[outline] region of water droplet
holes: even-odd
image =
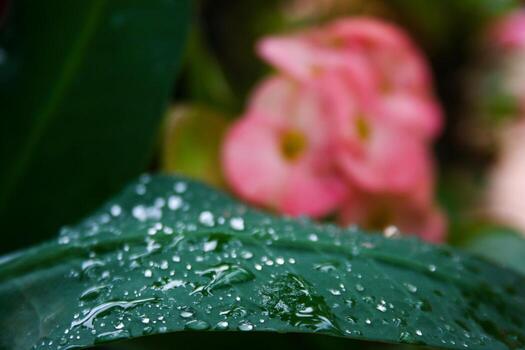
[[[400,342],[406,343],[410,343],[414,340],[413,339],[409,332],[406,331],[402,331],[404,332],[401,332],[399,338]]]
[[[66,236],[60,236],[58,239],[58,243],[61,245],[65,245],[70,243],[70,237]]]
[[[418,329],[415,331],[416,335],[421,336],[423,335],[422,331]]]
[[[172,210],[176,210],[180,208],[181,207],[183,203],[182,199],[178,196],[173,195],[168,198],[168,208]]]
[[[175,288],[184,287],[186,284],[186,282],[182,280],[178,279],[172,280],[168,280],[158,286],[157,288],[163,291],[165,291],[170,290]]]
[[[254,328],[253,324],[250,323],[246,321],[242,321],[238,326],[238,329],[241,331],[252,331]]]
[[[160,220],[162,216],[162,210],[156,207],[146,207],[142,205],[137,205],[139,206],[135,206],[132,210],[132,215],[138,220],[142,222],[147,220],[149,219],[156,220]]]
[[[202,331],[206,330],[210,328],[210,326],[206,321],[200,320],[191,320],[185,324],[185,329],[189,330],[198,331]]]
[[[146,192],[146,187],[144,185],[140,184],[135,187],[135,192],[139,195],[144,195]]]
[[[213,251],[216,249],[218,245],[218,241],[216,240],[212,240],[204,243],[204,247],[203,248],[204,252],[208,252]]]
[[[381,304],[378,304],[376,307],[376,309],[382,312],[386,312],[387,309],[385,305]]]
[[[248,260],[252,258],[253,257],[253,253],[249,251],[244,251],[241,253],[241,257],[244,259]]]
[[[219,330],[224,330],[228,329],[229,325],[230,324],[226,321],[221,321],[219,322],[218,322],[215,328]]]
[[[99,296],[102,291],[109,287],[108,285],[98,285],[89,288],[83,291],[79,298],[82,300],[90,300],[94,299]]]
[[[180,312],[180,316],[183,318],[189,318],[193,317],[194,313],[192,310],[188,309],[184,310]]]
[[[328,272],[335,271],[340,264],[337,262],[324,262],[322,263],[314,264],[314,269],[318,270],[322,272]]]
[[[399,229],[395,226],[391,225],[386,227],[383,232],[384,236],[388,238],[396,238],[401,236],[401,233]]]
[[[240,231],[244,230],[245,227],[243,219],[239,217],[235,217],[230,219],[230,227],[235,230]]]
[[[98,334],[95,339],[95,343],[106,342],[113,341],[124,338],[129,337],[129,333],[125,330],[121,329],[122,330],[111,331]]]
[[[314,242],[318,241],[318,236],[316,234],[312,233],[313,234],[309,234],[308,238],[309,240]]]
[[[88,328],[93,328],[93,321],[99,316],[106,313],[115,308],[130,309],[144,303],[156,301],[156,298],[145,298],[147,299],[142,299],[130,301],[113,301],[102,304],[97,306],[93,308],[82,318],[78,320],[74,320],[71,324],[71,328],[76,327],[81,325]]]
[[[152,276],[152,271],[150,269],[146,269],[144,272],[144,276],[147,278],[153,277]]]
[[[263,286],[260,292],[263,304],[270,317],[277,317],[287,322],[296,327],[303,327],[317,331],[327,331],[341,333],[336,323],[335,318],[323,297],[314,294],[309,283],[299,276],[290,273],[288,274],[276,276],[269,284]]]
[[[187,189],[187,184],[183,182],[177,182],[174,187],[175,192],[180,193],[184,193]]]
[[[212,213],[208,211],[204,211],[200,213],[199,217],[199,221],[202,225],[210,227],[212,227],[216,224],[215,223],[214,217]]]
[[[105,264],[103,261],[96,259],[90,259],[83,261],[81,267],[82,271],[85,272],[95,267],[105,266]]]
[[[110,212],[112,216],[116,217],[120,215],[122,211],[121,207],[118,205],[114,205],[110,207]]]
[[[407,288],[409,292],[414,293],[418,291],[417,287],[409,283],[404,283],[404,286]]]
[[[221,264],[207,269],[194,272],[200,276],[204,276],[210,278],[210,281],[204,285],[198,285],[191,294],[199,292],[208,295],[214,289],[222,288],[222,287],[251,280],[255,277],[252,272],[241,266],[233,264]]]
[[[358,283],[358,284],[355,285],[355,289],[359,292],[363,292],[365,290],[364,286]]]

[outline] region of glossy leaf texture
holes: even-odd
[[[523,349],[525,345],[525,280],[522,275],[445,246],[428,245],[415,238],[386,237],[362,233],[356,228],[341,229],[335,226],[317,224],[308,220],[276,217],[245,206],[223,193],[184,178],[163,176],[143,176],[92,216],[75,227],[63,228],[57,240],[2,258],[0,265],[0,347],[7,349],[69,349],[108,341],[176,331],[257,331],[318,333],[361,340],[417,344],[449,349]]]
[[[0,202],[0,220],[3,224],[1,251],[8,251],[53,235],[62,224],[76,222],[100,205],[129,181],[144,171],[151,159],[155,138],[170,96],[189,24],[190,0],[82,0],[73,2],[60,0],[10,0],[6,21],[0,28]]]

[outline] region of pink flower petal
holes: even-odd
[[[490,29],[489,37],[492,45],[510,49],[522,48],[525,47],[525,10],[520,9],[500,18]]]
[[[296,215],[307,214],[313,217],[319,217],[328,214],[337,208],[346,198],[348,191],[348,187],[344,180],[335,172],[323,172],[322,168],[318,169],[308,166],[297,166],[293,171],[288,179],[287,187],[284,192],[280,206],[284,213],[296,216]]]
[[[232,188],[239,196],[257,204],[272,206],[276,206],[286,185],[286,179],[289,169],[288,165],[280,154],[278,135],[278,130],[255,116],[248,116],[237,121],[226,135],[222,150],[222,160],[224,173]]]
[[[426,91],[430,86],[430,76],[422,54],[412,43],[407,34],[398,27],[376,19],[361,17],[340,20],[329,26],[326,30],[329,34],[342,42],[341,46],[346,50],[361,51],[379,70],[378,72],[389,86],[388,89],[408,89],[414,91]]]
[[[440,107],[433,99],[421,97],[413,94],[401,93],[393,93],[381,99],[381,105],[383,118],[393,124],[402,129],[407,133],[413,135],[420,135],[421,139],[428,140],[435,138],[442,129],[442,112]]]
[[[372,127],[370,139],[361,143],[361,147],[356,150],[355,143],[348,145],[342,144],[339,148],[337,154],[338,163],[348,178],[360,188],[373,192],[404,193],[411,192],[417,189],[424,192],[421,196],[426,195],[428,190],[426,184],[431,182],[432,173],[431,158],[425,145],[400,132],[396,132],[380,126]]]
[[[315,84],[298,84],[290,82],[284,78],[275,77],[265,81],[257,90],[249,105],[247,114],[234,125],[226,137],[223,147],[223,162],[225,175],[235,192],[244,199],[263,206],[270,207],[291,215],[308,215],[316,217],[325,215],[337,207],[344,199],[348,190],[344,179],[337,171],[332,159],[326,156],[330,148],[330,119],[325,116],[331,104],[322,99]],[[281,147],[283,138],[290,131],[304,136],[306,142],[305,149],[298,159],[287,159]],[[278,104],[267,104],[271,101]],[[280,92],[276,95],[274,89]]]

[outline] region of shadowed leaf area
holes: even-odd
[[[189,0],[138,0],[116,1],[110,0],[48,1],[10,0],[8,15],[0,27],[0,214],[4,240],[0,247],[0,254],[52,237],[61,225],[76,222],[103,203],[110,196],[145,169],[151,160],[156,135],[173,86],[189,22]]]

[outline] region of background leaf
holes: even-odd
[[[228,119],[223,115],[206,107],[193,105],[179,105],[171,107],[165,119],[163,131],[163,144],[161,158],[161,167],[164,173],[176,173],[200,180],[218,187],[225,187],[225,182],[222,173],[222,168],[220,160],[221,146],[224,135],[229,124]]]
[[[92,210],[129,180],[144,170],[150,160],[155,137],[168,101],[189,21],[189,0],[84,0],[72,2],[60,0],[39,1],[19,0],[12,2],[7,22],[0,36],[0,48],[4,55],[0,67],[0,216],[3,227],[1,251],[7,251],[49,236],[65,223],[74,222]]]
[[[400,239],[364,234],[355,229],[344,230],[334,226],[315,224],[309,221],[275,217],[247,208],[229,197],[206,186],[180,178],[145,176],[78,226],[64,229],[57,241],[4,257],[0,264],[0,347],[7,349],[62,349],[151,334],[184,330],[312,332],[356,339],[421,344],[452,349],[519,349],[525,347],[525,279],[521,275],[445,246],[427,245],[414,238]]]
[[[462,243],[462,247],[467,250],[485,257],[490,260],[518,271],[525,275],[525,240],[522,235],[513,230],[501,227],[488,226],[477,230],[476,235]]]

